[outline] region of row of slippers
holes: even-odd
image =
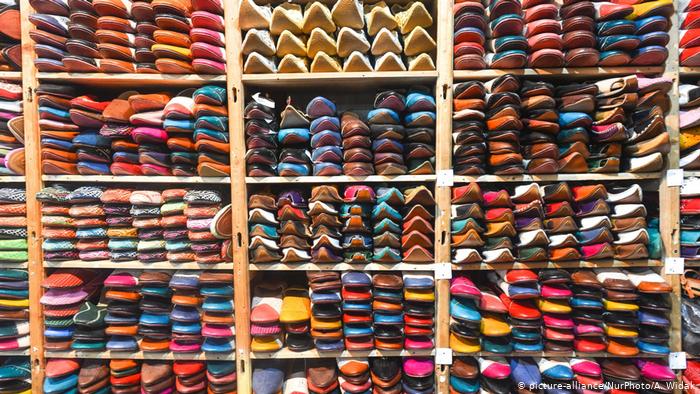
[[[668,56],[669,29],[670,23],[668,18],[673,14],[673,3],[668,0],[660,0],[627,4],[588,1],[566,2],[561,6],[553,2],[493,0],[487,6],[477,2],[459,2],[454,5],[455,23],[454,46],[455,56],[455,69],[516,68],[530,67],[535,68],[614,66],[634,65],[639,66],[662,65]]]
[[[698,40],[698,35],[700,32],[700,20],[698,17],[698,13],[700,6],[694,2],[690,1],[680,1],[677,10],[679,22],[679,45],[680,49],[679,60],[681,66],[690,67],[700,66],[700,43]]]
[[[30,32],[30,37],[34,40],[37,57],[34,62],[38,70],[49,72],[91,72],[203,74],[226,74],[223,4],[216,0],[174,1],[170,0],[138,1],[131,3],[98,0],[93,2],[76,0],[58,0],[54,1],[31,1],[35,13],[29,16],[29,20],[36,28]]]
[[[456,277],[451,280],[451,347],[462,354],[483,351],[499,353],[542,351],[608,352],[618,356],[635,355],[641,351],[647,354],[663,355],[668,354],[670,300],[666,296],[672,289],[659,274],[647,268],[624,270],[610,269],[579,270],[572,273],[564,270],[551,269],[535,272],[528,270],[507,270]]]
[[[665,78],[641,78],[633,75],[585,83],[576,83],[557,86],[546,82],[523,81],[512,75],[505,75],[485,83],[475,81],[459,83],[453,86],[454,97],[453,130],[455,173],[468,175],[481,174],[486,172],[499,174],[540,173],[617,172],[621,170],[632,172],[647,172],[660,170],[671,147],[669,134],[665,130],[664,117],[670,107],[669,92],[672,80]]]
[[[310,100],[303,111],[293,105],[291,98],[287,98],[287,105],[280,115],[278,124],[274,103],[266,95],[254,94],[244,110],[247,148],[246,161],[249,176],[266,176],[345,175],[364,176],[376,173],[383,175],[420,174],[434,173],[435,100],[428,90],[420,87],[414,87],[405,92],[401,90],[389,90],[378,93],[371,108],[366,110],[361,107],[348,111],[339,110],[335,102],[324,97],[316,97]]]
[[[618,258],[626,261],[660,257],[660,235],[658,229],[658,219],[651,219],[647,222],[648,211],[643,202],[643,192],[638,184],[608,191],[603,184],[571,186],[566,182],[556,184],[542,185],[535,184],[516,186],[512,192],[504,189],[483,191],[476,182],[454,188],[452,202],[452,244],[454,251],[453,262],[457,264],[511,262],[587,260]]]
[[[700,169],[700,87],[696,84],[690,84],[682,83],[679,87],[680,125],[681,129],[680,134],[680,150],[681,156],[679,166],[684,169],[692,171]]]
[[[113,99],[103,101],[94,95],[80,95],[79,90],[72,86],[42,84],[38,89],[43,170],[45,174],[121,175],[229,176],[230,170],[227,101],[226,90],[222,87],[209,85],[196,89],[187,89],[175,95],[163,93],[140,94],[133,91],[128,91]]]
[[[24,129],[23,114],[22,91],[21,84],[9,82],[0,82],[0,175],[25,175]]]
[[[687,260],[700,260],[700,178],[684,178],[683,185],[681,191],[680,211],[681,215],[681,256]]]
[[[268,4],[260,5],[251,0],[241,2],[239,13],[240,28],[245,32],[241,51],[245,57],[243,73],[353,72],[376,71],[423,71],[436,69],[432,55],[437,45],[429,30],[433,24],[432,16],[424,3],[417,1],[389,7],[384,1],[364,5],[358,0],[338,0],[331,8],[320,2],[309,2],[302,8],[301,4],[287,3],[272,7]]]

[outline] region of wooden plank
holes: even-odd
[[[245,183],[246,171],[245,155],[246,151],[245,136],[242,130],[244,122],[244,94],[242,82],[242,60],[241,49],[242,39],[239,27],[239,0],[225,0],[225,28],[227,64],[227,80],[229,127],[231,146],[230,152],[231,174],[231,190],[234,276],[234,299],[236,338],[237,389],[239,393],[252,393],[252,367],[250,359],[250,275],[248,264],[247,188]]]
[[[29,295],[30,351],[30,358],[32,373],[32,392],[39,393],[43,392],[43,385],[45,366],[43,341],[44,337],[43,315],[40,301],[43,291],[41,286],[44,276],[44,272],[42,263],[43,257],[41,246],[41,227],[40,204],[35,195],[43,186],[41,175],[41,151],[40,142],[38,104],[35,94],[38,83],[36,76],[37,71],[34,65],[34,44],[28,33],[34,28],[27,18],[34,12],[28,0],[19,0],[21,28],[22,74],[25,147],[26,199],[27,210]]]
[[[356,358],[379,357],[397,357],[420,356],[430,356],[434,354],[434,350],[380,350],[358,351],[344,351],[320,352],[315,349],[299,352],[292,351],[287,348],[273,352],[251,352],[251,359],[293,359],[304,358],[308,359],[325,358]]]
[[[168,261],[143,263],[139,261],[135,261],[113,262],[108,260],[98,261],[92,261],[73,260],[69,261],[59,261],[51,262],[45,261],[42,265],[46,268],[79,268],[102,269],[139,269],[143,270],[156,269],[179,270],[233,270],[233,263],[224,263],[210,264],[193,262],[173,263]]]
[[[319,263],[290,264],[282,263],[249,263],[250,270],[257,271],[324,271],[328,270],[337,271],[353,270],[372,271],[403,271],[426,272],[433,272],[435,268],[435,264],[417,264],[401,263],[393,264],[371,263],[366,264],[332,263],[325,264]]]
[[[540,174],[538,175],[530,174],[503,176],[499,175],[465,176],[455,176],[454,181],[460,183],[468,183],[472,182],[487,183],[514,182],[545,182],[550,181],[554,182],[569,181],[612,181],[629,180],[633,181],[655,179],[660,179],[664,174],[660,172],[653,172],[651,173],[612,173],[608,174],[588,173],[564,174]]]
[[[41,82],[64,83],[68,81],[75,84],[99,87],[119,88],[123,91],[125,86],[130,87],[142,86],[143,87],[190,87],[201,86],[209,84],[223,84],[227,81],[225,75],[172,74],[114,74],[92,73],[54,73],[40,72],[37,77]]]
[[[242,80],[245,86],[268,87],[296,87],[327,86],[331,84],[338,86],[346,85],[376,87],[379,85],[389,85],[398,83],[403,84],[411,84],[432,83],[438,78],[438,71],[408,71],[404,72],[354,72],[324,73],[274,74],[242,74]]]
[[[0,183],[19,183],[24,184],[26,181],[26,177],[24,176],[0,176]]]
[[[368,183],[385,182],[428,182],[436,180],[436,175],[410,175],[388,176],[376,175],[360,177],[343,175],[341,176],[310,176],[288,177],[272,176],[274,177],[245,177],[246,184],[282,184],[286,183],[291,184],[307,184],[346,183],[355,183],[364,182]]]
[[[130,359],[153,360],[207,360],[230,361],[235,360],[234,353],[213,353],[195,352],[191,353],[167,352],[117,351],[111,351],[110,350],[93,352],[89,351],[46,351],[46,358],[53,358],[104,359]]]
[[[3,71],[5,72],[0,72],[0,79],[4,80],[15,81],[19,82],[22,81],[22,73],[18,71]]]
[[[610,260],[592,260],[588,261],[540,262],[516,263],[506,263],[500,264],[496,263],[466,264],[463,265],[453,264],[453,270],[469,271],[484,270],[522,269],[567,268],[584,268],[607,267],[656,267],[664,265],[661,260],[632,260],[628,261]]]
[[[529,77],[538,77],[538,79],[558,79],[562,80],[573,79],[596,78],[619,75],[642,74],[648,75],[664,73],[664,66],[656,66],[654,67],[598,67],[576,68],[546,68],[534,69],[530,68],[522,69],[496,69],[474,70],[454,70],[454,77],[455,81],[470,80],[488,80],[496,78],[503,75],[510,74]]]
[[[195,176],[191,177],[177,176],[132,176],[110,175],[42,175],[43,181],[64,182],[93,183],[142,183],[175,184],[179,183],[184,184],[228,184],[232,181],[230,177],[205,177]]]

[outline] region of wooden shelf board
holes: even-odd
[[[552,174],[532,175],[528,174],[507,176],[492,175],[472,176],[468,176],[454,175],[454,182],[462,183],[475,182],[487,183],[510,182],[527,182],[550,181],[608,181],[631,180],[659,179],[663,176],[661,172],[655,172],[651,173],[641,173],[637,174],[629,173],[621,173],[601,174],[591,173],[569,174]]]
[[[24,269],[28,268],[28,262],[15,263],[13,262],[0,262],[0,268],[5,269]]]
[[[19,81],[22,79],[22,75],[21,71],[7,71],[3,72],[0,72],[0,79],[6,80]]]
[[[700,267],[700,260],[695,260],[687,259],[688,258],[684,259],[684,266],[687,267]]]
[[[0,351],[0,356],[6,357],[7,356],[29,356],[31,352],[27,349],[25,350],[20,350],[4,351]]]
[[[246,184],[288,183],[334,183],[375,182],[428,182],[436,180],[436,175],[412,175],[386,176],[374,175],[364,177],[342,176],[311,176],[289,177],[246,177]]]
[[[335,263],[321,264],[308,263],[302,264],[292,264],[276,263],[262,264],[250,263],[250,271],[329,271],[361,270],[366,271],[434,271],[436,265],[432,264],[410,264],[406,263],[388,264],[375,263],[363,264]]]
[[[565,262],[554,262],[512,263],[482,263],[478,265],[474,264],[452,264],[453,270],[462,271],[489,270],[516,269],[532,269],[555,268],[584,268],[607,267],[630,267],[659,266],[663,265],[662,260],[656,260],[646,259],[644,260],[632,260],[628,261],[612,260],[571,261]]]
[[[609,353],[603,352],[588,353],[582,352],[550,352],[515,352],[502,354],[502,353],[483,352],[469,353],[464,353],[452,352],[456,356],[488,357],[557,357],[571,358],[574,357],[597,358],[668,358],[668,355],[663,355],[639,353],[638,355],[632,356],[626,356],[614,355]]]
[[[375,86],[382,83],[391,83],[410,84],[417,83],[432,82],[436,80],[438,75],[438,71],[407,71],[403,72],[351,72],[329,73],[298,73],[276,74],[243,74],[242,81],[245,85],[256,86],[287,87],[318,85],[324,85],[328,86],[329,83],[357,86]]]
[[[486,80],[509,74],[524,76],[531,76],[548,77],[560,79],[575,77],[587,78],[592,77],[603,78],[618,75],[641,74],[657,74],[665,72],[663,66],[656,67],[600,67],[570,68],[508,69],[464,70],[454,70],[454,80],[457,81],[475,79],[482,79]]]
[[[26,181],[26,177],[24,176],[0,176],[0,183],[25,183]]]
[[[112,87],[117,88],[145,86],[199,86],[209,84],[224,84],[226,81],[226,75],[171,74],[118,74],[96,73],[56,73],[38,72],[38,77],[39,81],[48,82],[68,82],[83,85],[89,85],[97,87]]]
[[[679,72],[681,77],[686,76],[700,76],[700,67],[679,67]]]
[[[683,171],[684,177],[700,177],[700,171]]]
[[[56,261],[54,262],[44,261],[43,266],[47,268],[81,268],[104,269],[166,269],[175,270],[179,269],[194,270],[233,270],[233,263],[204,264],[195,262],[179,263],[163,262],[143,263],[138,261],[113,262],[108,260],[98,261],[92,261],[72,260],[70,261]]]
[[[125,176],[103,175],[43,175],[42,178],[45,181],[68,182],[83,182],[112,183],[116,182],[133,183],[160,183],[175,184],[179,183],[190,184],[230,184],[230,177],[201,177],[167,176]]]
[[[228,353],[224,354],[214,353],[184,353],[162,352],[147,352],[139,351],[131,352],[125,351],[123,352],[106,350],[93,352],[87,351],[45,351],[45,357],[50,358],[68,358],[73,359],[77,358],[86,359],[139,359],[162,360],[210,360],[235,361],[235,353]]]
[[[251,351],[250,355],[251,359],[281,359],[304,358],[355,358],[359,357],[363,358],[370,357],[397,357],[420,356],[431,356],[435,354],[433,350],[410,351],[406,350],[384,351],[380,350],[362,351],[348,351],[320,352],[316,349],[299,352],[295,352],[286,348],[281,350],[273,352],[257,352]]]

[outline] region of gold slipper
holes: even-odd
[[[394,53],[386,53],[376,58],[375,67],[375,71],[406,71],[406,68],[400,56]]]
[[[347,27],[355,29],[363,29],[365,24],[361,3],[357,0],[338,0],[332,8],[331,12],[333,20],[338,27]]]
[[[374,36],[380,31],[382,27],[392,30],[398,28],[398,22],[385,2],[381,1],[375,4],[364,5],[364,10],[367,27],[367,31],[370,36]]]
[[[320,51],[315,54],[309,70],[313,73],[322,72],[341,72],[342,69],[337,59],[334,58],[322,51]]]
[[[433,19],[423,3],[417,1],[405,6],[397,4],[391,7],[391,9],[400,28],[400,32],[403,34],[407,34],[417,27],[421,27],[425,28],[430,27],[433,23]]]
[[[307,54],[305,42],[297,36],[286,30],[278,37],[276,48],[276,55],[279,57],[283,57],[289,54],[298,56],[302,57],[306,57]]]
[[[305,8],[303,18],[302,31],[308,34],[315,28],[320,28],[328,33],[332,33],[336,31],[336,26],[332,18],[331,11],[322,3],[317,1],[312,3],[308,3]]]
[[[319,28],[314,28],[311,32],[307,41],[306,47],[307,51],[307,56],[311,58],[315,58],[317,53],[324,52],[328,55],[333,56],[337,55],[337,46],[334,38],[326,32]]]
[[[412,56],[433,51],[436,47],[436,43],[434,40],[424,28],[419,26],[412,30],[408,35],[404,36],[404,53],[408,56]]]
[[[432,58],[429,54],[423,53],[419,55],[414,57],[408,57],[408,71],[434,71],[436,68]]]
[[[278,73],[308,73],[308,62],[306,58],[301,58],[292,54],[288,54],[283,57],[280,61],[278,65]]]
[[[258,53],[252,52],[246,59],[243,72],[247,74],[252,74],[273,73],[277,72],[274,59],[273,57],[266,57]]]
[[[370,44],[363,31],[351,29],[343,26],[338,33],[337,40],[337,48],[338,54],[342,57],[347,57],[351,53],[355,51],[362,53],[367,53],[370,48]]]
[[[369,72],[373,71],[368,56],[360,52],[352,52],[345,60],[343,66],[343,71],[348,72]]]
[[[239,10],[239,25],[241,30],[248,30],[253,28],[260,29],[269,29],[272,12],[270,5],[258,5],[252,0],[242,0]]]
[[[270,24],[270,30],[273,35],[280,35],[283,31],[287,30],[294,34],[301,34],[302,32],[301,28],[303,21],[303,16],[301,6],[297,4],[289,3],[284,3],[275,7],[272,13]]]
[[[271,56],[275,55],[276,50],[274,41],[268,30],[262,30],[254,28],[246,32],[242,45],[242,51],[245,56],[251,53],[256,52],[264,56]]]
[[[394,53],[401,54],[403,49],[397,33],[396,31],[391,31],[383,27],[374,38],[371,47],[371,51],[372,55],[377,56],[390,52]]]

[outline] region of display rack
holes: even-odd
[[[227,63],[227,75],[100,74],[96,73],[38,73],[34,65],[34,44],[28,34],[33,27],[27,18],[32,12],[29,0],[20,0],[22,28],[22,72],[0,72],[0,79],[22,81],[23,87],[26,163],[26,176],[0,177],[0,183],[22,183],[26,184],[29,243],[29,262],[21,266],[28,267],[30,282],[30,351],[19,353],[31,356],[33,392],[42,393],[45,362],[47,358],[119,358],[177,360],[236,360],[238,393],[252,393],[252,360],[333,357],[368,357],[417,355],[432,356],[449,346],[450,300],[449,279],[436,279],[436,350],[421,352],[383,351],[320,353],[315,350],[303,352],[282,351],[266,353],[250,351],[250,280],[257,271],[349,270],[358,269],[369,271],[435,271],[439,265],[448,264],[455,271],[519,268],[550,268],[664,266],[664,260],[610,261],[587,261],[563,263],[451,265],[450,235],[451,185],[440,182],[439,175],[348,177],[247,177],[245,159],[246,147],[242,132],[246,90],[256,88],[340,87],[345,86],[370,89],[417,84],[430,85],[434,88],[437,108],[436,135],[436,170],[438,174],[452,169],[452,86],[454,82],[468,80],[489,80],[507,73],[556,81],[595,79],[631,74],[668,76],[674,80],[672,107],[666,121],[673,145],[677,147],[679,135],[678,96],[679,77],[699,77],[700,68],[678,68],[678,29],[672,27],[668,59],[664,67],[615,67],[458,71],[453,70],[453,0],[435,0],[433,4],[437,43],[435,71],[415,72],[386,72],[242,75],[241,36],[238,20],[239,0],[225,0],[225,32]],[[36,90],[40,83],[69,83],[93,87],[122,88],[131,84],[152,88],[180,88],[213,84],[226,85],[228,95],[231,177],[74,176],[44,175],[42,171]],[[142,269],[202,269],[231,270],[234,274],[234,293],[236,336],[236,354],[187,354],[132,352],[61,352],[44,350],[43,318],[39,300],[42,294],[41,283],[47,268]],[[248,264],[247,198],[249,185],[384,183],[424,182],[431,186],[436,200],[435,257],[433,264],[371,264],[363,265],[335,264]],[[233,210],[233,262],[211,265],[192,263],[88,262],[79,261],[43,262],[40,205],[35,196],[46,183],[64,183],[101,183],[138,186],[145,184],[210,184],[229,185]],[[475,181],[479,183],[585,181],[650,181],[659,183],[660,218],[665,258],[679,256],[679,186],[669,186],[664,172],[637,174],[565,174],[508,176],[485,175],[476,177],[452,176],[449,181],[459,184]],[[678,275],[665,275],[674,288],[671,339],[672,352],[681,352],[680,280]],[[449,366],[436,362],[436,393],[449,393]],[[559,353],[509,354],[513,357],[572,357],[584,354]],[[667,169],[678,168],[679,153],[676,147],[668,156]],[[503,356],[503,354],[478,353],[471,356]],[[585,354],[587,357],[609,357],[605,354]],[[700,172],[685,172],[685,176],[700,176]],[[673,15],[672,26],[678,26],[678,17]]]

